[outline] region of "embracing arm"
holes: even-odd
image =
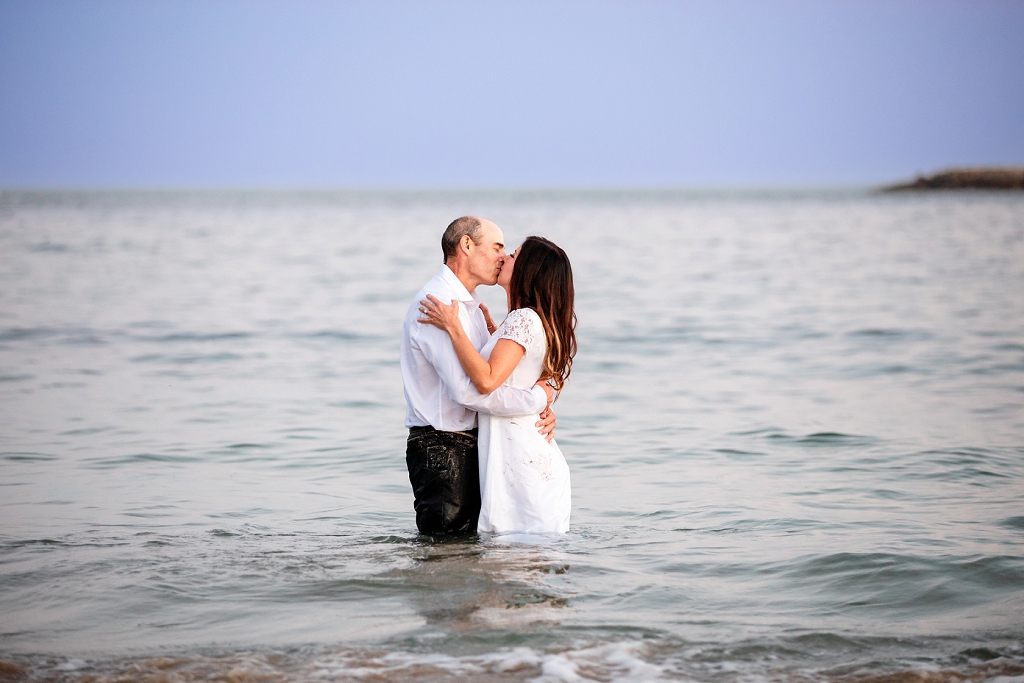
[[[458,316],[458,301],[453,301],[451,305],[445,305],[432,295],[428,295],[428,301],[422,301],[420,310],[426,316],[418,321],[433,325],[447,332],[451,339],[455,351],[460,363],[476,389],[482,394],[489,394],[502,385],[514,370],[525,353],[525,348],[510,339],[499,339],[492,351],[489,360],[485,360],[474,346],[465,331]]]
[[[422,323],[414,337],[416,344],[428,362],[433,366],[450,398],[456,403],[472,410],[504,417],[512,417],[551,412],[546,409],[554,393],[550,387],[539,384],[528,389],[520,389],[510,386],[500,385],[489,394],[483,394],[476,389],[460,363],[449,335],[437,326]],[[554,426],[553,420],[549,422],[542,417],[541,433],[548,435]]]

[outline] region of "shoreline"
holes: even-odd
[[[879,191],[883,193],[916,191],[979,189],[990,190],[1024,190],[1024,167],[994,167],[992,168],[953,168],[928,176],[918,175],[913,182],[884,185]]]

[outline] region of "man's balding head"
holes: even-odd
[[[460,242],[464,236],[468,236],[476,246],[480,244],[483,225],[481,219],[473,216],[463,216],[453,221],[447,228],[442,236],[441,243],[445,263],[455,256]]]

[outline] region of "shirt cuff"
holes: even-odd
[[[532,391],[535,396],[539,396],[540,406],[537,412],[539,413],[543,411],[547,406],[547,395],[544,389],[537,385],[533,386]]]

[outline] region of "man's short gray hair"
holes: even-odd
[[[446,229],[441,240],[441,244],[445,262],[456,255],[459,244],[463,236],[468,235],[475,244],[479,245],[481,239],[482,223],[480,219],[472,216],[463,216],[453,221]]]

